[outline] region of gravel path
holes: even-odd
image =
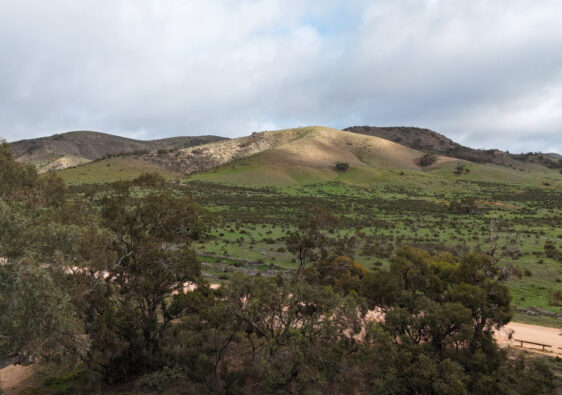
[[[496,333],[496,339],[500,344],[518,347],[520,347],[521,343],[514,340],[515,339],[537,343],[546,344],[552,346],[545,349],[550,353],[561,355],[562,353],[562,329],[527,324],[515,322],[511,322]],[[524,348],[534,351],[541,351],[543,347],[524,343]],[[510,331],[513,331],[511,338],[509,337]]]

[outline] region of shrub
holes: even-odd
[[[437,161],[437,156],[434,154],[428,153],[419,159],[419,165],[423,167],[425,167],[429,166],[433,164]]]
[[[345,162],[336,162],[335,165],[336,170],[344,172],[349,170],[349,164]]]

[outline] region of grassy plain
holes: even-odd
[[[201,253],[246,259],[263,262],[263,268],[289,269],[296,266],[294,257],[286,251],[284,239],[309,207],[315,205],[325,208],[339,218],[337,229],[331,236],[335,240],[344,236],[355,236],[355,261],[370,269],[387,265],[394,248],[405,244],[423,248],[438,254],[446,251],[457,255],[473,250],[487,252],[497,245],[496,256],[505,267],[514,266],[521,276],[511,275],[508,281],[515,308],[540,308],[536,316],[517,312],[519,320],[552,326],[561,320],[541,315],[540,311],[561,313],[562,269],[562,194],[560,189],[527,179],[525,184],[473,181],[468,176],[445,179],[440,175],[430,173],[371,170],[354,169],[348,173],[338,175],[333,182],[280,186],[239,186],[202,182],[200,176],[187,180],[184,189],[217,215],[221,222],[212,232],[209,239],[197,243],[195,247]],[[469,212],[456,212],[450,208],[451,201],[475,198],[474,208]],[[225,266],[220,273],[212,273],[215,279],[227,279],[237,268]],[[544,249],[548,245],[554,245],[554,250]]]

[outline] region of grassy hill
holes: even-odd
[[[336,170],[336,162],[348,163],[352,172],[357,169],[366,176],[374,176],[376,171],[393,169],[412,170],[420,169],[416,162],[423,153],[381,138],[361,135],[330,128],[314,126],[270,132],[257,133],[245,138],[187,149],[179,151],[191,159],[194,164],[186,169],[188,173],[200,173],[192,178],[203,180],[241,184],[288,185],[302,184],[334,180],[341,176],[343,172]],[[442,163],[450,158],[440,158]],[[202,165],[211,165],[208,170]],[[220,156],[216,156],[215,152],[220,152]]]
[[[428,129],[415,127],[386,127],[364,126],[355,126],[344,129],[349,132],[384,138],[415,149],[438,153],[447,153],[453,150],[457,150],[461,148],[466,148],[443,135],[434,131]]]
[[[271,132],[258,133],[248,137],[181,150],[177,153],[186,160],[183,172],[194,173],[190,179],[237,185],[300,185],[331,181],[338,181],[355,185],[370,186],[381,182],[414,187],[438,189],[461,180],[473,181],[518,183],[539,186],[544,185],[559,186],[562,178],[557,172],[539,165],[514,161],[505,166],[491,163],[476,163],[444,155],[436,155],[434,164],[422,168],[417,162],[425,153],[382,138],[322,127],[310,127]],[[336,170],[335,162],[345,162],[351,167],[345,172]]]
[[[431,165],[422,167],[419,161],[425,152],[380,137],[317,126],[256,133],[237,139],[214,141],[191,147],[174,149],[182,144],[202,142],[206,139],[184,138],[140,142],[133,140],[128,149],[150,146],[152,151],[144,149],[125,155],[98,160],[60,172],[67,182],[72,184],[98,182],[105,180],[130,179],[140,175],[139,171],[155,171],[169,175],[188,175],[190,179],[235,185],[263,186],[272,185],[282,186],[301,185],[337,181],[352,185],[370,186],[379,183],[389,183],[403,186],[438,190],[460,181],[505,182],[559,188],[562,178],[556,169],[549,169],[539,163],[522,162],[511,159],[501,164],[489,163],[477,163],[437,153]],[[53,161],[46,167],[57,168],[71,167],[66,162],[80,164],[100,156],[95,144],[91,147],[84,147],[81,157],[74,152]],[[456,143],[430,131],[421,128],[445,146],[453,147]],[[346,163],[350,168],[345,171],[337,171],[336,162]],[[119,144],[116,140],[112,153],[118,150]],[[98,136],[88,134],[89,139]]]
[[[117,181],[124,181],[134,179],[144,173],[158,173],[167,178],[179,178],[180,176],[164,167],[158,165],[153,162],[130,156],[119,156],[90,162],[83,165],[68,168],[57,171],[57,173],[68,185],[87,184],[102,184]]]
[[[15,158],[19,161],[37,164],[40,172],[45,172],[64,169],[97,160],[105,157],[126,154],[135,154],[155,152],[162,150],[173,150],[225,139],[217,136],[186,136],[146,141],[136,140],[98,132],[84,131],[75,131],[41,138],[17,141],[10,144]]]
[[[539,153],[513,154],[495,149],[490,149],[486,150],[467,147],[453,141],[441,134],[428,129],[413,127],[385,127],[363,126],[353,126],[343,130],[365,135],[381,137],[404,145],[417,150],[453,157],[479,163],[490,163],[512,167],[520,167],[521,163],[537,164],[546,167],[554,169],[562,169],[562,157],[554,153],[545,154]]]

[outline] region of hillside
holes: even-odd
[[[175,164],[177,170],[187,174],[196,173],[227,164],[235,166],[238,162],[248,165],[274,167],[279,169],[304,168],[335,171],[335,162],[345,162],[354,167],[370,167],[414,169],[418,167],[415,161],[422,154],[407,147],[377,137],[363,136],[331,128],[314,126],[309,127],[254,133],[250,136],[226,141],[222,141],[179,150],[164,157],[160,157],[160,161],[168,161]]]
[[[186,173],[199,173],[192,177],[196,179],[237,184],[288,185],[302,184],[328,181],[357,175],[361,179],[373,179],[383,171],[397,170],[406,171],[417,171],[422,169],[416,163],[423,153],[385,139],[357,134],[330,128],[317,126],[269,132],[256,133],[245,138],[205,145],[178,151],[177,156],[183,158],[184,167],[180,170]],[[338,171],[335,166],[336,162],[344,162],[350,166],[349,171]],[[441,155],[432,167],[455,160]]]
[[[135,154],[155,152],[159,150],[173,150],[207,143],[224,139],[217,136],[187,136],[145,141],[131,139],[99,132],[83,131],[75,131],[41,138],[17,141],[10,144],[15,158],[19,161],[36,164],[41,172],[59,170],[90,162],[104,157],[127,154]]]
[[[236,139],[216,141],[191,147],[175,149],[155,148],[79,166],[60,172],[66,181],[73,184],[132,178],[139,175],[138,168],[174,175],[188,175],[191,179],[239,185],[299,185],[337,180],[348,184],[365,185],[381,182],[426,188],[432,188],[457,179],[476,181],[526,183],[537,185],[559,185],[559,173],[536,164],[525,163],[508,158],[506,163],[498,164],[486,162],[476,163],[446,155],[436,154],[435,163],[424,167],[419,166],[419,160],[425,153],[380,137],[316,126],[263,132]],[[435,137],[432,144],[444,146],[443,150],[449,150],[458,145],[445,137],[426,130],[426,135]],[[348,171],[337,171],[335,162],[343,162],[349,165]],[[408,143],[416,142],[417,137],[407,138]],[[464,167],[461,175],[457,170],[459,166]],[[414,137],[418,132],[410,132]],[[161,147],[170,146],[162,143]]]
[[[443,135],[434,131],[428,129],[413,127],[385,127],[363,126],[353,126],[343,130],[365,135],[381,137],[404,145],[414,149],[426,152],[444,155],[479,163],[490,163],[512,167],[517,167],[521,163],[537,164],[546,167],[554,169],[562,169],[562,161],[560,155],[556,154],[543,154],[539,153],[517,154],[513,154],[495,149],[484,150],[467,147],[455,142]]]
[[[362,173],[362,177],[373,178],[373,171],[396,169],[413,171],[421,169],[416,162],[424,153],[381,138],[356,134],[326,127],[313,126],[292,129],[254,133],[250,136],[229,140],[224,140],[171,151],[162,151],[123,156],[118,164],[108,159],[66,170],[60,174],[70,183],[98,182],[102,179],[124,179],[137,173],[134,167],[143,162],[143,168],[161,172],[163,168],[169,173],[190,175],[196,178],[219,182],[247,184],[278,185],[287,185],[328,181],[343,175],[335,167],[336,162],[346,162],[351,168],[348,174]],[[453,160],[442,155],[434,166]],[[134,159],[136,164],[132,165]]]
[[[443,135],[434,131],[428,129],[415,127],[386,127],[364,126],[354,126],[343,129],[349,132],[384,138],[409,147],[414,149],[438,153],[445,153],[463,148],[467,148],[455,142]]]
[[[544,154],[539,152],[534,153],[530,151],[529,153],[519,154],[509,154],[512,158],[522,162],[538,164],[545,167],[553,169],[560,169],[562,172],[562,156],[558,154],[554,153],[548,153]]]

